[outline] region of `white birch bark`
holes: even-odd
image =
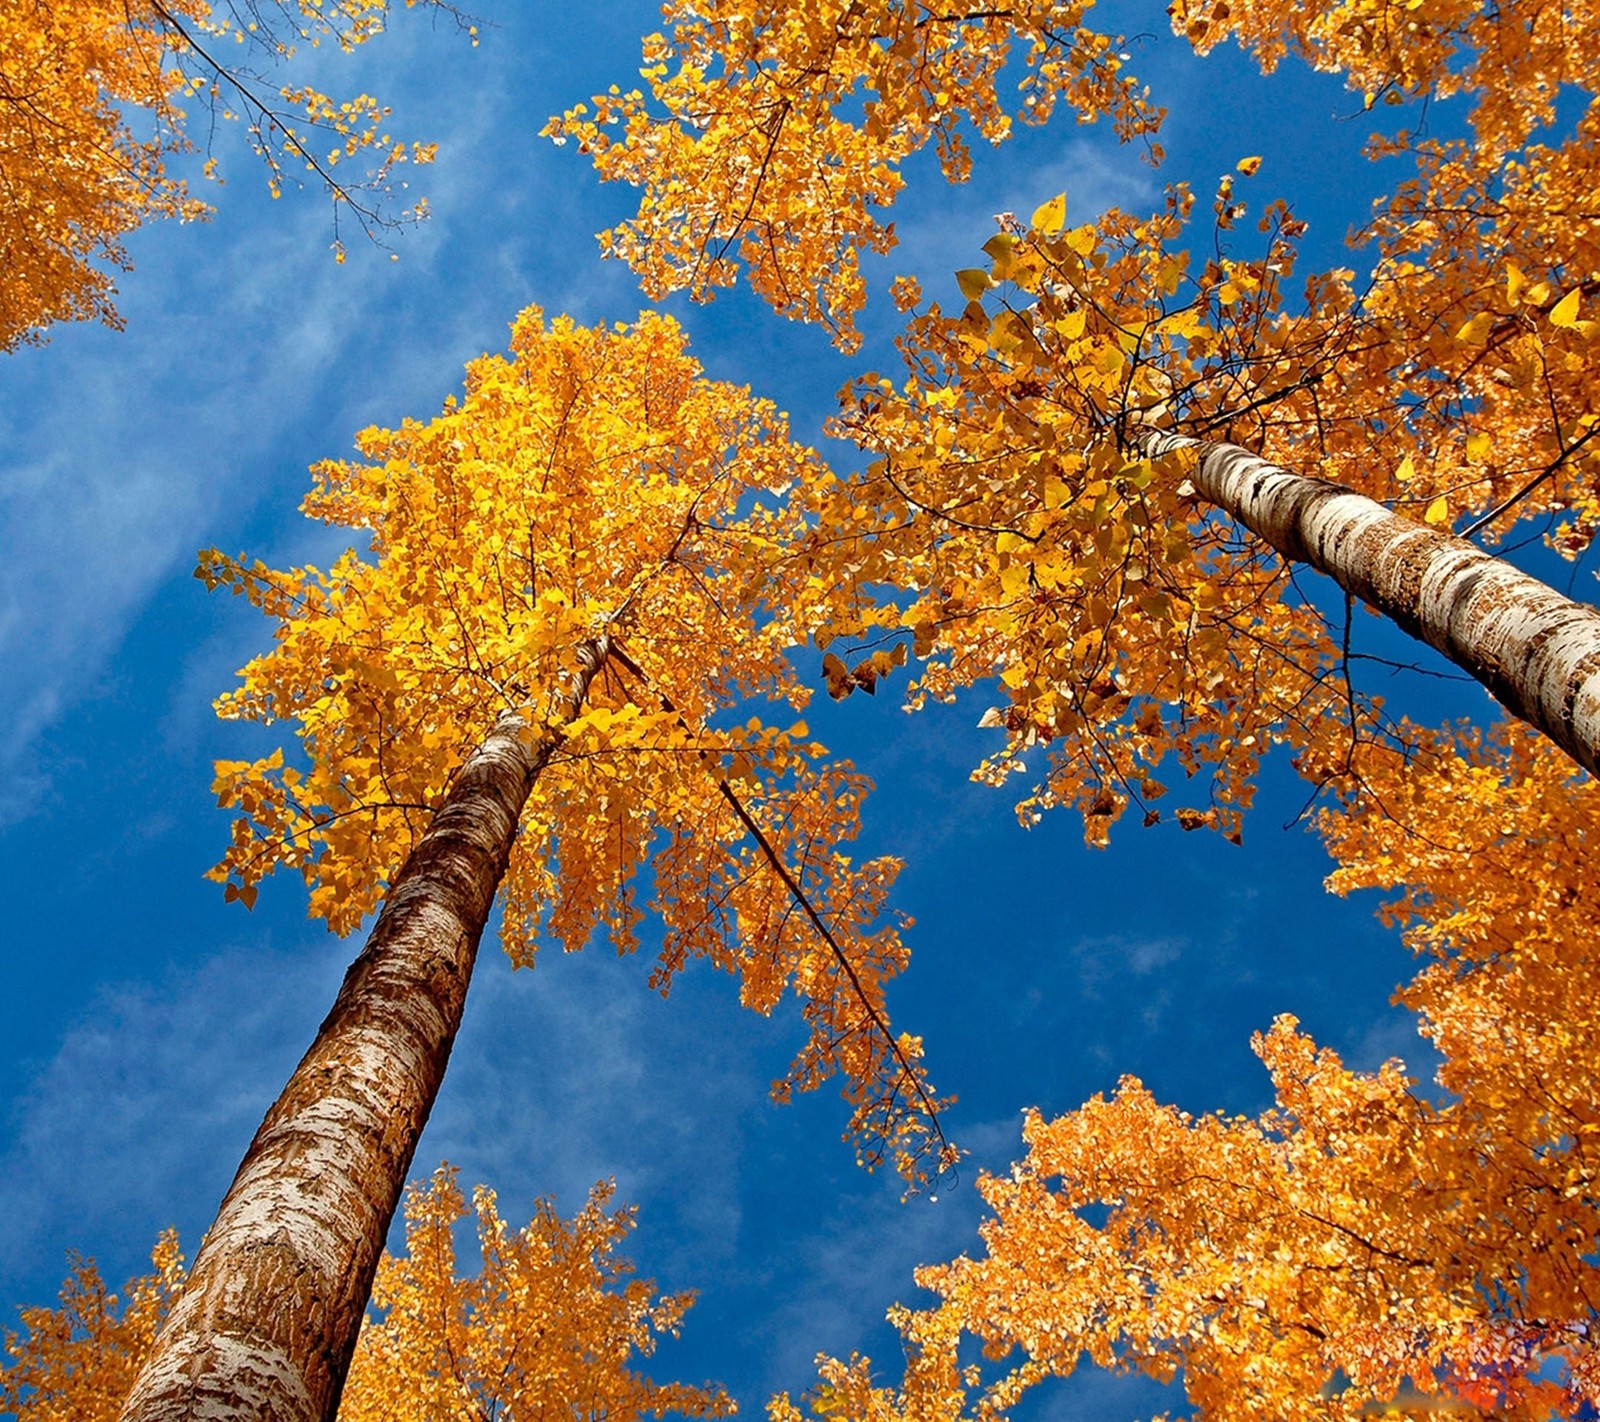
[[[1537,728],[1592,774],[1600,774],[1600,610],[1570,598],[1460,538],[1393,512],[1350,489],[1278,467],[1238,446],[1147,428],[1136,431],[1131,443],[1147,457],[1185,448],[1200,452],[1199,466],[1187,476],[1198,493],[1273,547],[1285,559],[1310,565],[1469,672],[1508,710]]]
[[[507,864],[522,809],[537,777],[561,739],[560,726],[580,713],[591,681],[610,653],[609,636],[580,647],[580,670],[557,699],[550,729],[530,745],[522,718],[506,714],[464,765],[428,829],[396,877],[364,949],[348,971],[332,1010],[248,1149],[184,1287],[121,1413],[121,1422],[333,1422],[388,1228],[459,1026],[477,946]]]

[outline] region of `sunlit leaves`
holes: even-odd
[[[1127,810],[1238,834],[1258,759],[1272,744],[1335,740],[1354,751],[1371,731],[1370,713],[1334,679],[1339,645],[1290,587],[1283,568],[1240,540],[1194,500],[1181,459],[1156,463],[1127,455],[1119,441],[1134,420],[1169,418],[1176,401],[1205,414],[1303,381],[1306,361],[1278,307],[1294,248],[1278,213],[1261,260],[1211,260],[1191,275],[1189,253],[1172,245],[1183,234],[1186,199],[1178,193],[1166,213],[1141,223],[1118,214],[1068,229],[1059,199],[1042,207],[1045,229],[1001,231],[985,247],[990,267],[960,274],[969,303],[956,315],[934,306],[911,322],[904,341],[910,373],[900,384],[872,374],[854,384],[838,428],[877,457],[867,472],[811,490],[818,528],[807,548],[808,581],[800,605],[833,666],[829,689],[847,692],[854,649],[898,647],[917,659],[913,705],[989,681],[1006,700],[982,721],[1006,736],[980,774],[995,781],[1044,774],[1019,811],[1030,820],[1054,803],[1076,804],[1094,842]],[[1200,782],[1170,806],[1154,804],[1166,788],[1156,771],[1170,757]],[[893,588],[881,601],[860,592]]]
[[[831,692],[849,692],[887,646],[910,646],[913,703],[985,685],[996,699],[979,723],[1005,737],[983,775],[1040,779],[1024,817],[1062,799],[1080,807],[1093,840],[1130,805],[1158,818],[1164,758],[1211,783],[1170,812],[1181,826],[1236,828],[1260,754],[1286,741],[1305,775],[1346,798],[1325,824],[1344,886],[1403,885],[1413,941],[1436,957],[1406,995],[1444,1055],[1445,1100],[1419,1095],[1397,1066],[1354,1072],[1284,1019],[1258,1042],[1277,1104],[1258,1119],[1192,1118],[1157,1103],[1137,1082],[1056,1122],[1029,1121],[1030,1158],[985,1191],[995,1211],[985,1258],[923,1273],[940,1306],[900,1317],[911,1365],[902,1391],[875,1386],[864,1360],[825,1363],[814,1411],[865,1418],[957,1416],[980,1383],[958,1360],[964,1331],[1015,1362],[973,1404],[981,1418],[1004,1412],[1031,1383],[1089,1359],[1183,1380],[1204,1416],[1330,1418],[1438,1408],[1523,1419],[1595,1408],[1593,1119],[1591,807],[1559,758],[1518,733],[1501,748],[1386,726],[1357,692],[1344,630],[1295,594],[1284,569],[1198,501],[1181,464],[1130,459],[1130,432],[1143,421],[1243,439],[1268,457],[1392,503],[1423,522],[1497,535],[1526,514],[1559,515],[1558,547],[1580,552],[1598,527],[1594,192],[1600,188],[1600,18],[1589,5],[1194,0],[1171,7],[1175,26],[1201,52],[1233,36],[1268,70],[1291,51],[1345,77],[1372,110],[1467,94],[1471,140],[1391,129],[1371,139],[1371,156],[1408,162],[1356,238],[1374,254],[1363,273],[1338,266],[1291,286],[1303,223],[1279,201],[1255,213],[1240,194],[1262,165],[1253,155],[1204,189],[1173,186],[1164,212],[1067,226],[1064,205],[1044,204],[1027,232],[1011,217],[983,249],[991,264],[957,272],[958,312],[931,305],[905,331],[906,377],[856,380],[839,424],[875,461],[862,475],[814,485],[803,600]],[[868,115],[905,112],[924,98],[919,74],[856,57],[878,11],[851,7],[714,8],[691,74],[676,34],[654,45],[652,83],[684,64],[681,95],[631,96],[556,124],[593,149],[602,172],[644,187],[639,220],[611,241],[660,288],[728,281],[739,243],[758,288],[785,313],[830,320],[846,342],[860,294],[855,252],[881,249],[882,231],[842,202],[893,196],[822,160],[859,97]],[[1027,8],[970,37],[996,64],[1027,31]],[[801,180],[766,165],[768,155],[811,154]],[[913,284],[898,284],[897,308],[919,305]],[[738,113],[742,139],[717,127]]]
[[[1389,1411],[1523,1419],[1590,1416],[1600,1398],[1600,1362],[1592,1322],[1600,1271],[1592,1247],[1600,1227],[1594,1063],[1600,1059],[1600,964],[1589,929],[1599,908],[1590,863],[1600,827],[1595,785],[1525,726],[1455,738],[1408,728],[1409,753],[1370,753],[1361,782],[1319,824],[1339,863],[1334,888],[1401,891],[1388,910],[1422,960],[1422,973],[1401,995],[1442,1057],[1437,1092],[1421,1091],[1396,1062],[1356,1072],[1283,1017],[1254,1044],[1273,1081],[1274,1105],[1257,1117],[1195,1116],[1159,1103],[1136,1079],[1054,1120],[1028,1113],[1025,1157],[1008,1175],[979,1183],[993,1216],[982,1227],[983,1252],[917,1274],[939,1303],[894,1314],[910,1358],[902,1393],[861,1393],[859,1416],[939,1413],[991,1419],[1042,1379],[1068,1374],[1083,1360],[1181,1382],[1197,1418],[1350,1419]],[[865,1363],[823,1363],[819,1397],[866,1384]],[[981,1340],[989,1367],[958,1369],[962,1337]]]
[[[1288,53],[1298,54],[1323,71],[1340,74],[1369,106],[1466,96],[1476,147],[1491,166],[1555,118],[1557,91],[1563,83],[1590,87],[1600,61],[1600,14],[1589,0],[1568,0],[1554,13],[1526,0],[1489,8],[1467,0],[1332,0],[1311,4],[1289,4],[1276,0],[1181,0],[1170,9],[1174,24],[1203,54],[1228,37],[1237,41],[1270,70]]]
[[[484,1417],[588,1416],[635,1422],[642,1416],[720,1417],[733,1413],[733,1402],[717,1387],[654,1382],[637,1370],[662,1336],[676,1336],[694,1297],[688,1293],[658,1296],[652,1282],[637,1279],[621,1248],[635,1224],[633,1209],[610,1209],[612,1186],[598,1184],[577,1216],[565,1220],[543,1199],[528,1224],[515,1229],[502,1219],[493,1193],[480,1187],[472,1197],[480,1257],[476,1272],[459,1274],[453,1230],[468,1211],[451,1169],[441,1166],[426,1186],[413,1186],[405,1199],[406,1245],[401,1255],[385,1255],[338,1413],[341,1422],[475,1422]],[[6,1334],[7,1366],[0,1373],[0,1406],[23,1422],[113,1422],[185,1274],[175,1239],[168,1233],[153,1252],[154,1273],[130,1282],[120,1296],[109,1294],[92,1264],[79,1264],[62,1288],[59,1307],[23,1310],[23,1332]]]
[[[1060,231],[1066,216],[1066,194],[1058,194],[1037,208],[1032,216],[1030,225],[1045,237],[1053,237]]]
[[[1268,68],[1291,49],[1345,75],[1371,99],[1465,92],[1475,100],[1473,145],[1399,131],[1373,137],[1373,157],[1410,156],[1416,172],[1378,200],[1361,238],[1380,252],[1370,276],[1336,268],[1290,288],[1302,223],[1279,201],[1266,205],[1249,239],[1235,177],[1255,178],[1262,158],[1246,155],[1215,186],[1212,230],[1193,244],[1216,254],[1202,265],[1178,235],[1193,199],[1176,186],[1166,219],[1107,214],[1108,232],[1167,225],[1158,261],[1093,265],[1044,278],[1007,247],[985,246],[993,265],[956,273],[962,298],[987,303],[985,345],[992,356],[1037,374],[1070,358],[1074,381],[1091,372],[1103,383],[1102,438],[1131,410],[1201,432],[1222,428],[1280,464],[1308,469],[1438,523],[1451,511],[1486,514],[1488,534],[1503,532],[1513,517],[1552,511],[1570,514],[1557,539],[1564,552],[1582,549],[1600,517],[1594,489],[1592,321],[1582,319],[1583,293],[1600,267],[1590,196],[1598,185],[1594,109],[1583,111],[1557,147],[1542,144],[1557,84],[1592,97],[1599,59],[1594,18],[1582,4],[1553,21],[1534,3],[1483,14],[1473,6],[1342,3],[1314,6],[1247,0],[1174,6],[1173,25],[1203,51],[1232,34]],[[551,125],[593,150],[602,172],[642,186],[639,218],[607,239],[643,272],[652,290],[687,284],[700,293],[732,276],[736,248],[769,300],[789,314],[829,320],[847,344],[860,293],[857,254],[882,248],[889,231],[847,200],[886,203],[898,185],[899,142],[962,120],[991,140],[1005,137],[984,83],[938,84],[945,42],[978,51],[959,60],[984,76],[1036,38],[1041,10],[945,11],[903,32],[890,5],[780,6],[750,12],[730,1],[707,12],[668,10],[675,28],[646,46],[652,95],[613,93]],[[1098,85],[1101,62],[1120,75],[1128,54],[1084,28],[1040,65],[1085,118],[1112,110],[1146,129],[1159,112],[1144,93],[1124,111]],[[1029,328],[1040,281],[1062,277],[1116,330],[1115,342],[1072,353]],[[1035,240],[1065,240],[1068,255],[1088,260],[1099,243],[1093,224],[1065,231],[1066,203],[1052,198],[1033,214]],[[854,168],[849,143],[858,99],[891,184],[874,190]],[[946,360],[914,324],[907,351],[914,362]],[[970,308],[960,337],[974,351],[980,328]],[[1071,341],[1078,337],[1052,312],[1049,329]],[[894,299],[903,310],[916,299],[902,282]],[[1400,466],[1413,476],[1403,489],[1387,474]],[[917,129],[931,94],[933,127]]]
[[[851,1134],[870,1163],[891,1154],[910,1175],[930,1122],[915,1045],[899,1048],[887,1030],[882,987],[907,958],[894,918],[882,912],[896,863],[847,857],[867,783],[846,764],[831,763],[793,713],[809,695],[784,654],[795,639],[784,554],[800,534],[802,509],[784,496],[824,477],[813,453],[791,441],[781,415],[746,390],[704,378],[671,319],[646,315],[631,327],[587,329],[529,311],[514,325],[510,353],[472,362],[464,391],[433,420],[360,435],[361,459],[319,464],[306,511],[360,539],[332,567],[283,570],[207,554],[199,576],[246,596],[277,623],[275,646],[244,669],[241,686],[218,704],[224,717],[295,723],[304,757],[218,765],[216,793],[236,814],[231,845],[213,875],[249,904],[264,876],[282,866],[305,878],[312,913],[346,933],[377,905],[467,756],[505,712],[522,716],[529,736],[555,735],[560,747],[533,787],[504,879],[503,943],[515,963],[530,964],[541,942],[576,951],[601,932],[622,952],[634,949],[646,910],[659,914],[662,948],[652,983],[664,993],[685,963],[700,957],[739,977],[744,1002],[765,1014],[790,991],[799,997],[808,1036],[780,1092],[839,1074],[853,1109]],[[604,631],[617,643],[577,717],[554,710],[580,647]],[[731,713],[748,699],[780,703],[779,727]],[[820,913],[833,941],[796,905],[797,888]]]
[[[1030,1114],[1024,1129],[1029,1153],[1008,1178],[986,1178],[981,1187],[994,1216],[983,1228],[984,1254],[918,1273],[942,1302],[899,1320],[914,1350],[968,1330],[1008,1364],[992,1374],[978,1416],[1010,1407],[1021,1391],[1086,1359],[1181,1382],[1199,1418],[1351,1418],[1376,1412],[1402,1392],[1463,1411],[1520,1419],[1581,1412],[1589,1392],[1578,1368],[1565,1392],[1543,1364],[1588,1353],[1583,1329],[1568,1327],[1586,1269],[1552,1217],[1523,1237],[1504,1215],[1500,1151],[1527,1157],[1496,1137],[1495,1124],[1416,1097],[1396,1063],[1372,1073],[1352,1072],[1284,1018],[1255,1043],[1273,1078],[1277,1104],[1257,1120],[1190,1115],[1158,1104],[1136,1080],[1053,1122]],[[1522,1270],[1554,1245],[1571,1287],[1530,1297]],[[1512,1193],[1517,1227],[1537,1208],[1534,1198]]]
[[[33,1307],[21,1309],[22,1332],[5,1331],[6,1366],[0,1372],[0,1409],[24,1422],[114,1422],[153,1340],[181,1286],[185,1270],[175,1235],[169,1232],[162,1236],[151,1255],[153,1273],[128,1282],[120,1296],[109,1291],[92,1262],[78,1260],[60,1290],[58,1308]]]
[[[1084,25],[1088,1],[1035,0],[1001,11],[978,5],[947,6],[935,15],[903,0],[819,0],[802,5],[752,8],[743,0],[690,4],[677,0],[663,8],[667,32],[645,40],[645,91],[612,89],[552,120],[546,131],[559,143],[574,139],[606,179],[630,181],[643,189],[637,216],[602,235],[604,250],[631,263],[653,297],[684,287],[701,300],[732,281],[741,261],[755,290],[785,314],[826,323],[847,350],[859,343],[854,320],[866,297],[859,254],[888,251],[896,238],[878,213],[895,201],[905,160],[932,142],[946,177],[961,181],[970,169],[969,133],[999,144],[1017,123],[1041,123],[1061,104],[1083,122],[1106,115],[1123,137],[1151,136],[1162,118],[1125,70],[1120,40]],[[1008,108],[1003,74],[1010,59],[1021,61],[1021,104]]]
[[[100,319],[115,322],[112,278],[105,269],[127,264],[121,241],[129,231],[153,217],[196,217],[204,210],[165,169],[165,161],[182,143],[166,73],[175,40],[149,5],[126,5],[116,0],[67,0],[49,4],[12,2],[0,22],[0,163],[7,177],[7,199],[0,211],[0,351],[30,338],[58,320]],[[157,117],[148,136],[135,135],[122,114],[125,104],[150,109]],[[193,16],[193,3],[173,5],[174,14]]]
[[[6,201],[0,208],[0,351],[37,339],[57,321],[100,320],[115,326],[114,273],[128,265],[123,239],[142,223],[159,218],[198,219],[208,210],[168,168],[189,147],[189,111],[200,106],[217,119],[241,118],[276,192],[308,169],[362,226],[388,221],[379,208],[394,163],[431,160],[432,146],[398,142],[387,130],[388,110],[366,94],[342,103],[305,84],[275,85],[258,77],[250,63],[290,61],[299,45],[328,39],[349,50],[382,30],[389,0],[342,0],[338,5],[282,0],[249,8],[244,20],[230,6],[215,12],[205,0],[8,0],[0,9],[0,170],[5,176]],[[373,171],[334,178],[333,166],[363,155]],[[213,176],[216,162],[208,157],[204,175]]]
[[[1593,1151],[1594,1064],[1600,1056],[1600,995],[1595,986],[1600,970],[1587,924],[1596,910],[1591,859],[1600,834],[1600,805],[1594,784],[1533,731],[1519,725],[1459,738],[1417,733],[1418,755],[1377,760],[1343,809],[1323,815],[1320,827],[1340,865],[1330,882],[1339,892],[1375,887],[1400,894],[1386,914],[1407,928],[1407,941],[1424,959],[1423,973],[1403,994],[1446,1058],[1440,1080],[1471,1110],[1494,1113],[1505,1122],[1506,1135],[1584,1183],[1571,1197],[1593,1198],[1587,1162]]]
[[[1581,293],[1579,289],[1575,288],[1558,301],[1549,311],[1548,318],[1552,325],[1569,329],[1578,326],[1577,314],[1580,306]]]
[[[413,1187],[406,1196],[406,1251],[382,1260],[372,1296],[373,1310],[359,1339],[339,1416],[342,1422],[460,1419],[585,1416],[632,1422],[643,1416],[721,1417],[734,1412],[733,1401],[718,1388],[655,1383],[636,1370],[662,1336],[676,1336],[694,1295],[656,1296],[653,1282],[630,1278],[633,1266],[618,1251],[635,1224],[633,1209],[609,1210],[612,1186],[597,1185],[579,1214],[565,1221],[542,1199],[529,1225],[515,1230],[501,1218],[494,1193],[480,1186],[472,1195],[480,1262],[474,1274],[458,1276],[454,1230],[468,1209],[451,1171],[442,1167],[425,1187]]]

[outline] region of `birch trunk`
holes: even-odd
[[[233,1418],[277,1422],[332,1422],[388,1229],[457,1032],[481,934],[508,862],[522,807],[562,735],[554,728],[529,745],[521,718],[507,714],[470,758],[393,883],[366,945],[348,971],[329,1017],[258,1130],[181,1293],[121,1413],[121,1422],[194,1422]],[[554,727],[579,714],[593,678],[611,651],[604,636],[580,648],[581,670],[558,700]]]
[[[1592,774],[1600,774],[1600,610],[1571,599],[1464,540],[1398,514],[1347,488],[1278,467],[1239,447],[1146,428],[1136,432],[1131,443],[1147,457],[1182,449],[1198,450],[1201,460],[1189,479],[1199,494],[1273,547],[1285,560],[1307,563],[1469,672],[1508,710],[1537,728]]]

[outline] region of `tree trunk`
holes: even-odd
[[[1466,541],[1393,512],[1365,496],[1326,481],[1292,473],[1238,447],[1147,428],[1136,431],[1131,443],[1147,457],[1187,448],[1200,452],[1199,466],[1188,476],[1197,492],[1272,546],[1285,559],[1310,565],[1469,672],[1507,709],[1542,732],[1592,774],[1600,774],[1600,611],[1569,598]]]
[[[521,717],[505,714],[467,762],[389,891],[365,948],[350,967],[328,1018],[252,1141],[185,1285],[121,1413],[122,1422],[195,1422],[199,1419],[253,1419],[262,1422],[333,1422],[388,1228],[459,1026],[479,940],[501,881],[527,796],[562,736],[558,726],[580,713],[591,681],[611,651],[608,636],[580,647],[581,669],[559,699],[552,727],[530,746]]]

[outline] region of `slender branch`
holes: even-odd
[[[1572,444],[1565,447],[1557,458],[1537,476],[1516,493],[1471,524],[1457,536],[1464,539],[1472,536],[1528,497],[1543,483],[1555,475],[1580,449],[1600,432],[1600,423],[1592,426]]]
[[[339,181],[289,123],[287,116],[272,107],[261,95],[207,49],[187,26],[160,0],[151,0],[152,8],[163,26],[212,73],[215,82],[226,85],[238,96],[246,113],[255,117],[254,130],[261,136],[257,149],[275,184],[289,176],[271,145],[275,141],[300,160],[322,182],[335,203],[335,235],[337,240],[337,214],[340,206],[346,207],[354,214],[364,234],[371,240],[379,228],[396,225],[376,206],[370,206],[356,199],[358,189]],[[307,115],[310,128],[322,127],[314,115]]]
[[[852,990],[875,1030],[882,1036],[903,1080],[909,1080],[940,1148],[938,1153],[941,1160],[950,1144],[940,1124],[938,1106],[903,1051],[885,1019],[872,1002],[852,962],[775,847],[723,776],[717,776],[715,781],[718,792],[732,810],[824,943],[848,980]],[[692,729],[671,699],[655,687],[648,676],[624,649],[613,642],[610,657],[656,695],[664,710],[676,715],[686,731]]]

